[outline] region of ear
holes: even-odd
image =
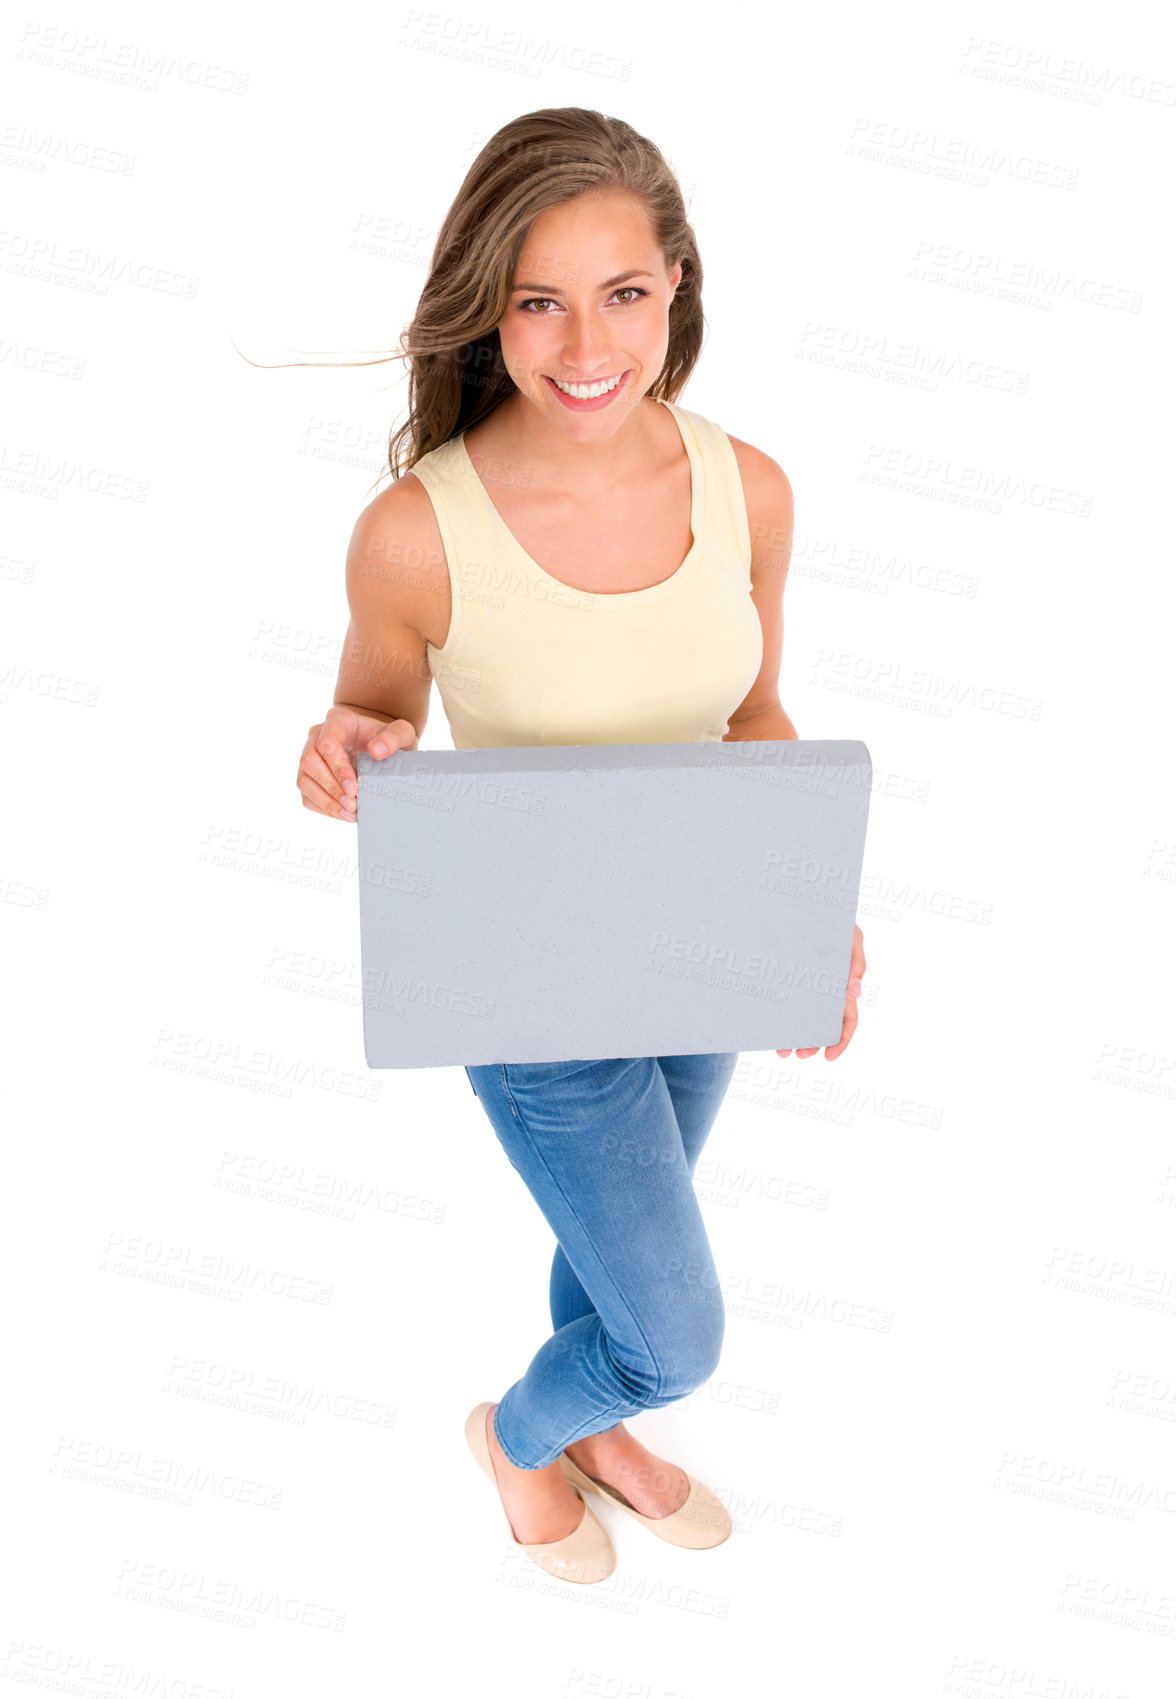
[[[681,282],[683,274],[683,267],[679,261],[668,275],[671,292],[671,302]]]

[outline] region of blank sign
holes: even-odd
[[[872,763],[861,741],[783,740],[721,743],[538,746],[462,751],[398,751],[381,762],[359,753],[357,814],[365,1056],[372,1069],[512,1063],[826,1046],[840,1040],[871,791]]]

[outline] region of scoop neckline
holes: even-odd
[[[456,438],[467,472],[473,477],[493,524],[535,579],[591,603],[634,605],[657,600],[679,588],[696,570],[701,551],[704,471],[701,455],[693,431],[677,406],[664,398],[655,397],[670,413],[677,426],[689,460],[691,479],[690,526],[692,541],[686,556],[672,575],[656,584],[629,591],[593,591],[574,586],[556,578],[534,560],[518,540],[495,505],[473,462],[465,443],[465,431]]]

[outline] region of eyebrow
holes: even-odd
[[[611,289],[631,278],[638,277],[653,277],[654,273],[647,271],[631,270],[605,281],[599,287],[603,289]],[[515,293],[527,290],[540,291],[548,295],[558,295],[563,292],[555,287],[544,284],[527,282],[516,285],[511,292]]]

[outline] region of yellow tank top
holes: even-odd
[[[718,424],[675,404],[663,402],[678,424],[691,463],[691,549],[675,573],[660,584],[628,592],[592,593],[569,587],[550,575],[525,552],[494,505],[459,435],[426,454],[411,469],[429,493],[446,553],[452,600],[451,624],[443,646],[427,645],[427,655],[457,750],[515,746],[722,741],[730,717],[751,688],[762,662],[762,627],[751,597],[751,541],[738,466],[728,436]]]

